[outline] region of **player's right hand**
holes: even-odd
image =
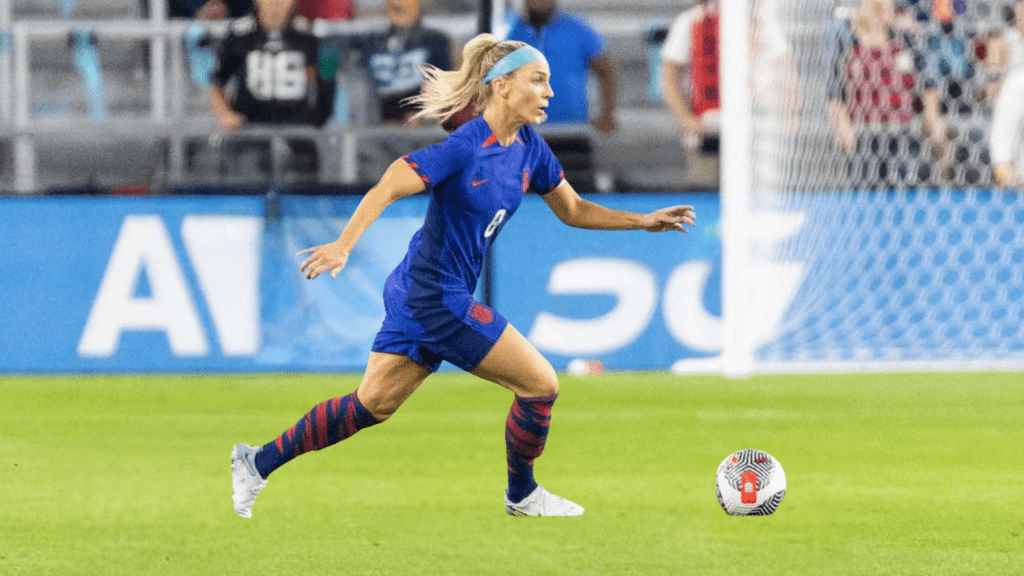
[[[324,272],[330,270],[332,279],[336,277],[346,265],[350,250],[345,249],[336,242],[306,249],[297,253],[297,255],[310,254],[303,262],[300,267],[300,272],[304,273],[307,279],[314,279]]]

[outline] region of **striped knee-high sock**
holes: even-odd
[[[508,499],[517,503],[531,493],[537,486],[533,476],[533,460],[542,454],[548,434],[552,407],[557,397],[556,393],[550,396],[527,398],[517,396],[510,410],[506,423],[506,451],[508,467]]]
[[[322,449],[346,439],[362,429],[380,423],[362,404],[358,398],[357,393],[353,392],[347,396],[325,401],[315,407],[293,426],[275,440],[263,446],[255,458],[256,468],[264,478],[287,462],[304,453]]]

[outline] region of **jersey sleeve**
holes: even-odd
[[[463,138],[449,136],[443,142],[413,152],[403,157],[412,169],[417,172],[429,189],[452,177],[458,173],[465,167],[472,156],[472,152]]]
[[[693,10],[688,10],[677,16],[671,25],[667,36],[662,46],[660,54],[662,60],[669,61],[678,65],[688,65],[690,61],[690,46],[691,36],[690,32],[694,18]]]
[[[564,172],[559,160],[555,157],[547,143],[539,136],[534,133],[532,137],[535,148],[534,158],[531,169],[530,187],[538,193],[544,195],[555,189],[564,179]]]
[[[223,40],[218,50],[216,62],[215,66],[211,74],[211,83],[216,86],[223,88],[240,68],[242,66],[244,57],[242,53],[240,40],[238,36],[232,32],[231,31]]]

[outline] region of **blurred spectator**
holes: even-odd
[[[985,137],[992,110],[987,94],[987,75],[983,74],[976,64],[972,41],[956,18],[956,12],[951,8],[946,11],[936,11],[936,17],[942,19],[932,22],[924,36],[921,77],[924,89],[922,96],[925,129],[932,147],[934,161],[932,175],[933,181],[964,185],[983,185],[988,183],[989,154]]]
[[[353,20],[356,16],[356,10],[353,0],[297,0],[296,12],[310,22],[317,20]]]
[[[418,93],[424,77],[419,67],[429,64],[446,71],[451,68],[451,42],[446,33],[423,27],[420,0],[387,0],[385,10],[390,26],[385,32],[373,35],[357,42],[359,51],[363,54],[362,63],[371,78],[376,100],[379,104],[379,117],[382,122],[405,122],[417,111],[402,104],[405,99]]]
[[[506,39],[526,42],[544,53],[551,68],[551,81],[554,97],[549,100],[548,123],[586,123],[591,118],[587,92],[588,72],[594,72],[598,81],[601,105],[594,125],[603,132],[611,132],[616,128],[615,113],[617,102],[618,76],[614,62],[605,52],[605,38],[582,17],[560,11],[555,0],[525,0],[523,14],[517,15]]]
[[[846,154],[849,184],[855,188],[878,189],[913,186],[930,178],[931,164],[928,148],[919,124],[915,103],[917,54],[914,50],[916,22],[897,12],[893,0],[862,0],[859,7],[831,23],[826,31],[824,47],[832,52],[827,57],[832,66],[828,89],[828,116],[838,148]]]
[[[717,0],[702,0],[698,5],[681,13],[673,22],[662,48],[662,93],[668,108],[682,136],[684,147],[688,150],[700,149],[703,153],[717,154],[719,150],[719,14]]]
[[[293,26],[295,0],[256,0],[256,15],[234,21],[220,47],[209,93],[211,107],[222,131],[232,133],[248,123],[299,124],[322,126],[330,116],[333,99],[333,87],[317,71],[318,41],[312,34]],[[312,142],[290,141],[294,155],[305,156],[315,167],[316,149]]]
[[[204,20],[219,20],[239,18],[253,14],[253,0],[167,0],[168,16],[172,18]],[[205,26],[197,23],[190,27],[183,39],[185,52],[190,74],[194,83],[199,86],[208,86],[208,80],[216,59],[216,41],[208,34]],[[143,42],[144,61],[148,71],[149,58],[148,54],[149,44]],[[149,0],[143,0],[144,14],[148,14]]]
[[[991,160],[994,167],[994,179],[998,185],[1018,187],[1024,184],[1024,151],[1021,146],[1022,135],[1024,135],[1024,66],[1010,70],[1004,80],[1003,85],[996,103],[991,125],[990,141],[991,151]]]
[[[774,0],[755,0],[752,6],[750,21],[750,41],[751,59],[756,65],[750,72],[751,95],[755,109],[760,108],[782,120],[781,133],[787,136],[793,136],[800,127],[804,98],[797,67],[780,19],[778,2]]]
[[[444,13],[448,14],[457,13],[475,13],[479,8],[479,0],[427,0],[427,4],[423,9],[431,14],[438,13]]]
[[[699,152],[697,156],[687,155],[687,169],[693,176],[709,182],[717,182],[719,177],[718,156],[720,143],[719,58],[719,3],[714,0],[704,0],[694,7],[683,12],[672,22],[661,50],[661,92],[681,137],[682,147],[688,152]],[[750,95],[754,115],[780,119],[780,130],[756,134],[757,146],[779,146],[784,139],[794,136],[799,126],[803,95],[792,54],[778,17],[778,6],[771,0],[758,0],[750,4]]]
[[[239,18],[251,14],[254,8],[252,0],[167,0],[168,17],[175,18],[210,20],[219,20],[231,18]],[[144,13],[148,15],[148,0],[144,0]]]
[[[606,39],[582,17],[559,10],[555,0],[525,0],[522,14],[511,14],[513,21],[506,39],[525,42],[543,52],[551,69],[550,83],[554,95],[549,101],[547,124],[585,124],[591,121],[588,87],[589,74],[593,71],[597,80],[601,107],[593,120],[594,126],[603,133],[613,132],[616,128],[615,114],[618,95],[618,73],[614,62],[605,51]],[[567,180],[580,192],[609,191],[615,186],[611,175],[598,175],[595,170],[593,147],[588,134],[582,132],[575,134],[545,134],[545,139],[565,170]]]
[[[1002,17],[1006,25],[1003,29],[994,31],[984,44],[984,67],[991,81],[999,83],[1013,70],[1024,67],[1024,0],[1020,0],[1008,5],[1004,5],[1002,11]],[[991,93],[992,100],[998,95],[998,85]]]
[[[238,18],[252,14],[254,9],[253,0],[166,0],[167,14],[168,18],[196,20],[220,20]],[[205,85],[205,80],[214,57],[213,48],[214,42],[207,35],[204,27],[197,24],[186,35],[184,39],[186,56],[189,62],[189,67],[197,84]],[[150,48],[148,42],[139,42],[140,66],[137,72],[140,81],[149,71]],[[140,0],[143,18],[150,18],[150,0]]]
[[[247,122],[276,123],[293,123],[323,125],[330,113],[328,102],[321,98],[324,86],[317,68],[318,40],[309,32],[295,28],[292,23],[295,0],[256,0],[257,16],[235,20],[221,44],[210,90],[211,106],[223,131],[236,130]]]
[[[332,108],[335,122],[344,124],[350,121],[350,103],[351,95],[346,84],[337,74],[344,74],[343,67],[344,46],[346,42],[344,35],[329,35],[320,38],[318,64],[321,74],[334,87],[334,94],[323,94],[324,98],[333,98]],[[349,21],[356,18],[355,0],[296,0],[296,25],[307,25],[314,28],[319,23],[329,21]]]

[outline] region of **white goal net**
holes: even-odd
[[[755,0],[722,3],[723,199],[724,371],[737,375],[768,371],[1019,369],[1024,367],[1024,198],[1015,188],[1001,186],[994,176],[990,139],[994,106],[1002,81],[1014,66],[1024,66],[1024,43],[1005,1],[880,0]]]

